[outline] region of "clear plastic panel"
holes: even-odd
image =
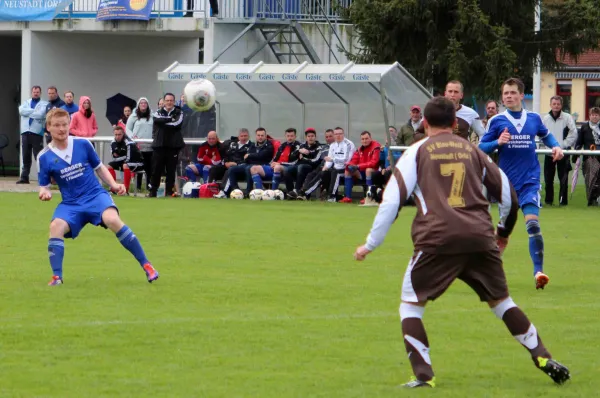
[[[285,138],[285,130],[291,127],[295,128],[298,132],[303,131],[304,127],[302,104],[297,102],[295,103],[287,103],[283,104],[271,103],[265,103],[261,104],[261,116],[260,123],[261,127],[265,128],[272,137],[282,140]]]
[[[401,73],[389,73],[384,76],[382,83],[388,97],[390,101],[396,105],[400,105],[409,108],[413,105],[418,105],[422,107],[426,104],[431,97],[425,93],[413,82],[406,75],[396,68]]]
[[[243,87],[255,98],[262,104],[299,103],[297,99],[285,89],[283,85],[276,82],[238,82]]]
[[[364,131],[369,131],[374,139],[381,144],[385,144],[387,126],[385,126],[383,111],[381,105],[373,103],[359,104],[354,103],[350,105],[350,127],[347,133],[348,138],[356,144],[360,143],[360,134]],[[394,110],[392,106],[388,104],[388,112],[389,122],[394,121]]]
[[[318,104],[314,103],[305,105],[305,129],[311,127],[315,129],[317,133],[318,140],[324,143],[324,132],[328,129],[333,129],[338,126],[342,127],[346,131],[348,131],[348,113],[346,104]],[[298,131],[299,140],[304,141],[305,138],[304,131]]]
[[[259,126],[259,104],[250,104],[228,103],[219,106],[218,110],[217,127],[217,131],[221,140],[229,139],[232,136],[237,136],[240,128],[247,128],[250,132],[252,138],[254,130]]]
[[[364,104],[377,102],[377,103],[381,109],[381,98],[379,93],[371,84],[362,82],[345,83],[343,82],[330,82],[329,85],[349,103],[353,103]],[[379,83],[373,83],[374,87]]]
[[[313,103],[324,104],[344,104],[344,102],[329,88],[323,83],[315,82],[287,82],[283,84],[288,88],[305,104]]]

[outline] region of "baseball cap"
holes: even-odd
[[[306,128],[305,131],[305,135],[309,133],[310,132],[314,133],[315,134],[316,134],[316,130],[314,128],[310,127],[308,128]]]
[[[415,110],[419,111],[420,112],[421,112],[421,108],[419,106],[415,105],[414,105],[410,108],[411,112]]]

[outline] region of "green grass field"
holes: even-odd
[[[543,208],[541,222],[546,244],[546,270],[552,281],[545,291],[535,291],[524,223],[520,219],[504,257],[512,297],[530,316],[552,354],[572,370],[572,381],[560,388],[534,366],[527,352],[509,334],[503,325],[462,282],[458,282],[439,300],[429,306],[425,314],[438,386],[435,390],[404,391],[397,387],[412,375],[402,341],[398,311],[401,282],[411,252],[410,227],[415,208],[403,209],[385,244],[364,263],[353,262],[353,251],[365,238],[377,209],[324,203],[117,198],[123,218],[136,233],[162,277],[153,285],[148,284],[140,268],[109,231],[88,226],[76,241],[66,241],[65,286],[46,287],[51,275],[46,252],[48,222],[59,198],[41,204],[35,194],[0,194],[0,218],[2,225],[0,248],[0,397],[388,397],[407,396],[464,397],[598,397],[600,364],[598,284],[600,280],[597,252],[600,208],[584,208],[582,190],[568,208]]]

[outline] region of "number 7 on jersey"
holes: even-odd
[[[452,177],[452,181],[450,194],[448,198],[448,204],[452,207],[465,207],[465,201],[462,195],[464,186],[465,176],[465,164],[460,162],[450,163],[440,164],[440,172],[443,177]]]

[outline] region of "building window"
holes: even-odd
[[[572,84],[572,80],[558,80],[556,85],[557,89],[556,91],[556,95],[561,96],[563,100],[563,111],[567,113],[571,113],[571,106]]]
[[[600,81],[586,81],[586,120],[589,120],[589,109],[593,107],[600,107]]]

